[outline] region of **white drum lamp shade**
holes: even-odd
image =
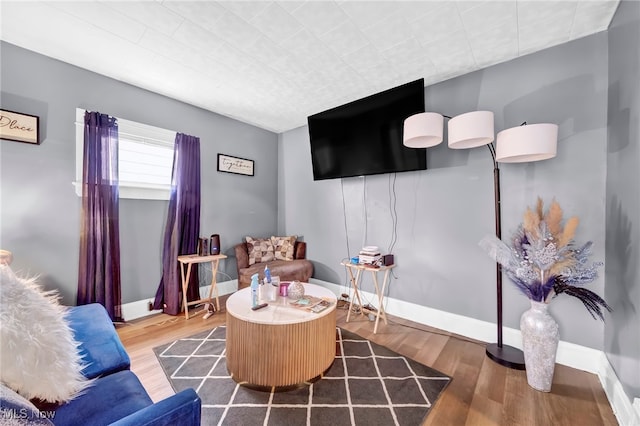
[[[477,147],[491,143],[494,139],[494,114],[490,111],[474,111],[459,115],[449,120],[448,125],[448,146],[453,149],[465,149]]]
[[[511,163],[539,161],[555,157],[557,150],[557,140],[558,126],[554,124],[544,123],[542,124],[536,124],[524,125],[504,130],[498,133],[496,147],[496,161],[500,162]]]
[[[443,138],[443,128],[444,120],[442,115],[438,113],[427,112],[415,114],[404,120],[403,142],[404,146],[411,148],[425,148],[435,146],[442,142]]]

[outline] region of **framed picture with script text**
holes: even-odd
[[[25,114],[7,110],[0,110],[0,137],[1,139],[34,144],[40,144],[39,133],[39,117],[33,115]]]
[[[218,153],[217,171],[223,172],[254,176],[254,161],[242,158],[235,157]]]

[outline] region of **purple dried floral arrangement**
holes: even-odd
[[[502,267],[510,279],[523,294],[533,301],[548,303],[559,294],[563,293],[579,298],[593,318],[604,320],[603,308],[611,312],[611,308],[600,296],[581,286],[595,280],[597,276],[597,269],[602,266],[602,262],[589,263],[588,259],[591,254],[592,242],[588,242],[579,248],[575,248],[573,238],[579,222],[578,217],[572,217],[563,224],[563,211],[554,199],[548,209],[544,211],[543,201],[539,197],[535,211],[528,207],[524,215],[524,220],[512,237],[511,247],[494,236],[485,237],[480,244]]]

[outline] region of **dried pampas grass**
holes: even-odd
[[[540,223],[541,217],[535,212],[531,208],[527,208],[524,215],[523,222],[523,227],[526,233],[527,233],[535,238],[540,238]]]
[[[523,226],[526,232],[536,238],[545,238],[546,236],[542,234],[541,224],[544,223],[547,231],[551,236],[558,249],[566,246],[572,243],[574,237],[580,220],[575,216],[570,218],[563,225],[563,211],[558,202],[554,198],[545,213],[544,202],[539,196],[536,205],[535,211],[528,207],[524,215]]]
[[[557,243],[558,247],[564,247],[572,242],[579,224],[579,219],[574,216],[567,220],[563,230],[562,234]]]
[[[544,216],[544,220],[547,225],[549,231],[556,241],[563,231],[563,227],[562,223],[563,219],[563,211],[558,202],[554,199],[549,207],[548,211]]]

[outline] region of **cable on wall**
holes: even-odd
[[[361,247],[364,247],[369,244],[367,244],[367,230],[368,226],[367,221],[367,208],[366,185],[366,176],[363,176],[362,192],[363,214],[363,219],[364,229],[362,242]]]
[[[347,254],[346,261],[349,262],[351,257],[351,252],[349,242],[349,237],[346,213],[346,205],[344,193],[344,179],[340,178],[343,213],[343,217],[345,236]],[[343,288],[343,292],[346,294],[350,294],[351,285],[347,274],[345,274],[345,279],[342,284]]]
[[[344,193],[344,179],[340,179],[341,185],[342,204],[343,208],[343,216],[345,235],[347,253],[347,257],[349,260],[351,256],[351,252],[349,244],[348,227],[347,223],[346,210],[346,205]]]
[[[392,228],[391,241],[388,249],[388,253],[393,253],[393,250],[397,241],[397,227],[398,223],[397,204],[397,196],[395,187],[397,178],[397,174],[393,173],[393,180],[389,174],[388,181],[389,203],[390,214],[392,222]]]

